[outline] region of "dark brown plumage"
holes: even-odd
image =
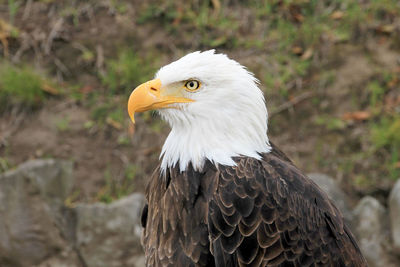
[[[348,228],[344,223],[342,215],[319,187],[299,171],[285,155],[273,146],[272,152],[262,155],[262,160],[246,157],[234,158],[238,166],[215,166],[208,161],[201,172],[194,171],[190,165],[186,172],[179,173],[178,168],[168,169],[165,175],[160,175],[159,167],[150,180],[146,193],[148,204],[143,210],[142,221],[144,228],[142,239],[148,266],[368,266]]]

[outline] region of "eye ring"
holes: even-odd
[[[190,80],[186,81],[186,82],[184,86],[187,91],[192,92],[196,91],[200,88],[201,84],[199,81],[195,80]]]

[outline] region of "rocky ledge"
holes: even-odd
[[[95,267],[144,266],[144,259],[140,243],[141,228],[140,223],[140,212],[144,203],[144,195],[136,193],[109,204],[98,203],[90,204],[80,204],[74,207],[68,207],[63,203],[71,193],[73,182],[73,167],[71,162],[54,160],[35,160],[24,163],[16,169],[0,175],[0,267],[23,267],[27,266],[46,267]],[[387,201],[387,208],[375,198],[368,196],[361,199],[353,208],[348,198],[335,180],[323,174],[309,174],[310,178],[322,188],[336,204],[343,214],[345,219],[352,229],[365,256],[371,266],[400,266],[400,180],[396,183]]]
[[[144,203],[144,195],[136,193],[107,205],[102,203],[88,204],[80,204],[72,208],[65,206],[64,201],[71,192],[73,181],[73,167],[71,163],[66,161],[46,160],[35,160],[24,163],[16,169],[0,175],[0,266],[7,267],[24,266],[51,267],[95,267],[144,266],[144,260],[140,243],[140,212]]]

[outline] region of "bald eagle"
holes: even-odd
[[[134,113],[155,109],[172,128],[162,148],[160,164],[150,179],[146,191],[147,204],[144,208],[142,216],[143,233],[142,238],[147,266],[367,266],[366,262],[351,232],[344,222],[341,213],[318,186],[301,172],[280,150],[269,141],[267,134],[267,111],[264,98],[254,75],[236,61],[211,51],[191,53],[160,69],[154,79],[139,86],[131,93],[128,103],[128,113],[134,123]]]

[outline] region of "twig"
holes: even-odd
[[[86,13],[89,19],[93,25],[96,25],[95,13],[92,5],[91,4],[87,4],[83,9]]]
[[[309,92],[305,92],[295,97],[279,106],[275,109],[270,112],[269,113],[269,117],[271,117],[290,108],[307,99],[315,95],[315,92],[313,91],[307,91]]]
[[[31,9],[32,4],[32,0],[28,0],[25,6],[22,18],[23,22],[24,21],[29,17]]]
[[[159,145],[154,146],[149,148],[142,149],[140,152],[140,154],[143,154],[145,156],[151,155],[152,154],[162,149],[161,148]]]
[[[96,62],[96,67],[99,71],[102,75],[103,74],[105,73],[104,66],[104,53],[103,48],[100,44],[96,46],[96,55],[97,53]]]
[[[52,109],[52,111],[57,112],[57,113],[62,111],[75,104],[75,100],[73,99],[67,99],[64,101],[60,102],[60,103],[55,105]]]
[[[62,28],[63,22],[64,24],[64,20],[65,19],[61,18],[57,20],[57,21],[54,25],[48,36],[47,41],[44,48],[46,56],[47,55],[51,54],[50,53],[53,42],[53,40],[57,37],[60,32]]]
[[[215,14],[218,14],[221,8],[221,4],[219,0],[211,0],[213,7],[215,11]]]
[[[129,159],[126,155],[122,153],[118,150],[114,149],[112,153],[114,155],[119,158],[124,165],[128,165],[130,163]]]
[[[53,59],[54,63],[57,67],[64,75],[68,75],[72,73],[70,71],[67,67],[61,60],[54,56]]]
[[[9,54],[8,46],[8,42],[7,37],[3,36],[0,32],[0,41],[3,47],[3,54],[5,58],[8,58]]]
[[[4,125],[4,127],[0,127],[0,128],[4,128],[7,130],[4,130],[0,129],[2,133],[1,135],[0,133],[0,146],[6,146],[7,144],[7,139],[11,136],[12,136],[22,123],[25,116],[25,112],[21,111],[21,109],[17,106],[15,107],[14,107],[10,113],[10,119],[8,124]]]
[[[28,50],[31,46],[30,39],[31,39],[27,33],[23,32],[20,36],[20,45],[17,51],[12,58],[12,62],[15,63],[19,63],[21,57],[24,52]]]

